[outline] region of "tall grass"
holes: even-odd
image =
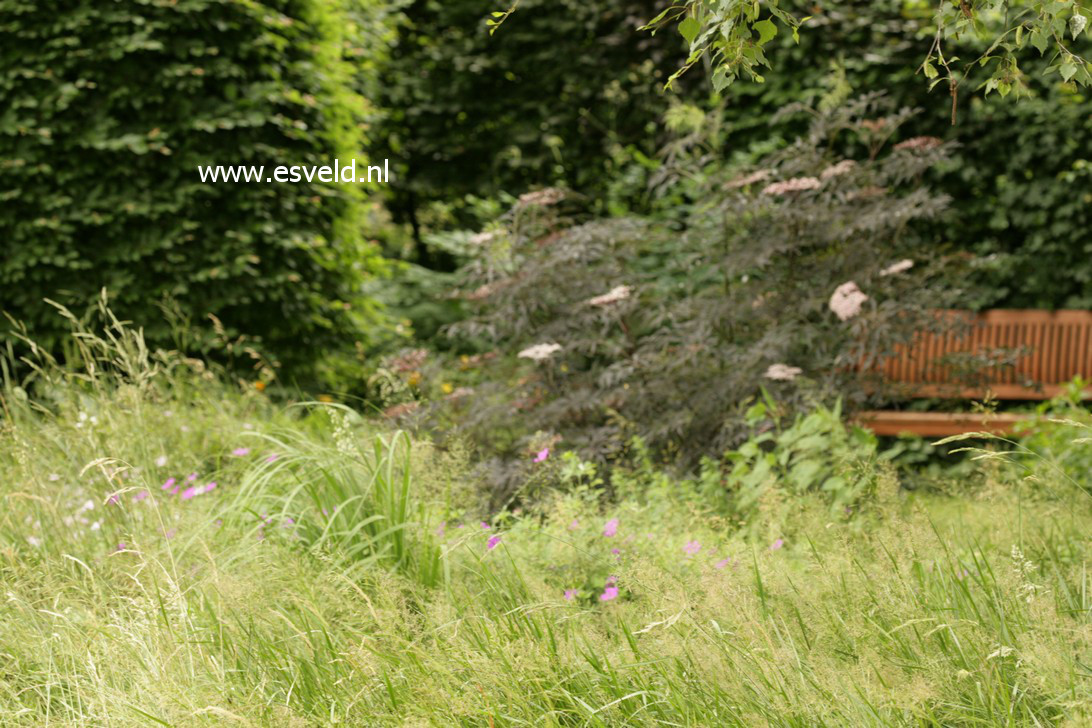
[[[1092,599],[1088,573],[1091,500],[1063,478],[1035,490],[996,467],[981,490],[960,499],[900,493],[890,473],[877,473],[881,488],[861,512],[842,518],[812,498],[786,499],[762,510],[762,527],[729,530],[695,488],[661,479],[653,490],[605,509],[586,492],[560,495],[520,514],[461,514],[438,490],[428,443],[376,428],[336,405],[276,407],[258,393],[225,384],[199,363],[144,351],[118,321],[111,339],[84,329],[80,342],[96,370],[68,371],[39,359],[31,387],[7,379],[0,404],[0,726],[127,725],[805,726],[1080,726],[1092,724]],[[191,472],[202,492],[188,499],[161,488],[173,476],[182,485]]]

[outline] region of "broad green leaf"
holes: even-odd
[[[686,17],[678,26],[679,31],[688,44],[692,44],[697,36],[701,29],[701,25],[699,21],[692,17]]]
[[[766,19],[755,23],[753,27],[759,34],[759,45],[764,45],[771,40],[777,35],[778,31],[776,24],[770,20]]]

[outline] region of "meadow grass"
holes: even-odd
[[[681,726],[1092,726],[1092,596],[1088,589],[1090,498],[1061,480],[1048,490],[995,469],[982,486],[957,498],[902,493],[892,473],[881,473],[879,492],[857,512],[835,516],[820,498],[781,498],[744,530],[729,527],[709,498],[669,478],[626,491],[610,506],[592,489],[569,489],[517,513],[474,514],[467,473],[425,442],[371,425],[344,408],[314,403],[278,408],[257,392],[227,385],[196,362],[142,352],[137,336],[87,337],[81,374],[41,363],[32,395],[8,380],[0,406],[0,726],[254,725]]]

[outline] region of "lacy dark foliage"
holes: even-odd
[[[479,315],[455,328],[461,336],[494,341],[504,352],[532,360],[523,380],[480,387],[466,422],[479,434],[517,418],[538,441],[554,433],[587,456],[610,459],[636,434],[663,454],[691,464],[702,454],[719,453],[742,437],[745,404],[765,387],[790,408],[820,398],[843,397],[851,407],[868,399],[859,366],[889,350],[957,292],[945,282],[958,260],[944,257],[934,243],[916,234],[914,224],[938,216],[947,201],[924,186],[923,173],[947,157],[947,147],[931,137],[894,142],[908,111],[882,117],[876,98],[865,98],[828,113],[813,113],[808,133],[752,170],[720,170],[706,176],[693,196],[702,201],[672,226],[636,218],[579,222],[529,196],[509,214],[503,231],[484,237],[482,254],[464,270],[469,298],[479,307]],[[851,281],[868,297],[832,306],[832,294]],[[539,200],[552,203],[557,195],[539,193]],[[512,440],[513,452],[527,441]]]

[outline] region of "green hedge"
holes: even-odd
[[[372,311],[358,293],[361,278],[378,265],[376,255],[360,236],[364,199],[361,189],[319,184],[206,184],[199,181],[198,164],[325,164],[336,157],[362,160],[364,100],[350,91],[353,24],[333,0],[69,0],[50,4],[33,0],[0,0],[0,308],[28,324],[35,339],[55,347],[66,329],[44,297],[80,308],[107,287],[116,313],[142,324],[154,344],[176,344],[157,306],[168,299],[190,321],[189,344],[198,349],[213,336],[209,313],[223,322],[228,338],[245,334],[252,345],[300,374],[310,371],[315,352],[344,341]]]

